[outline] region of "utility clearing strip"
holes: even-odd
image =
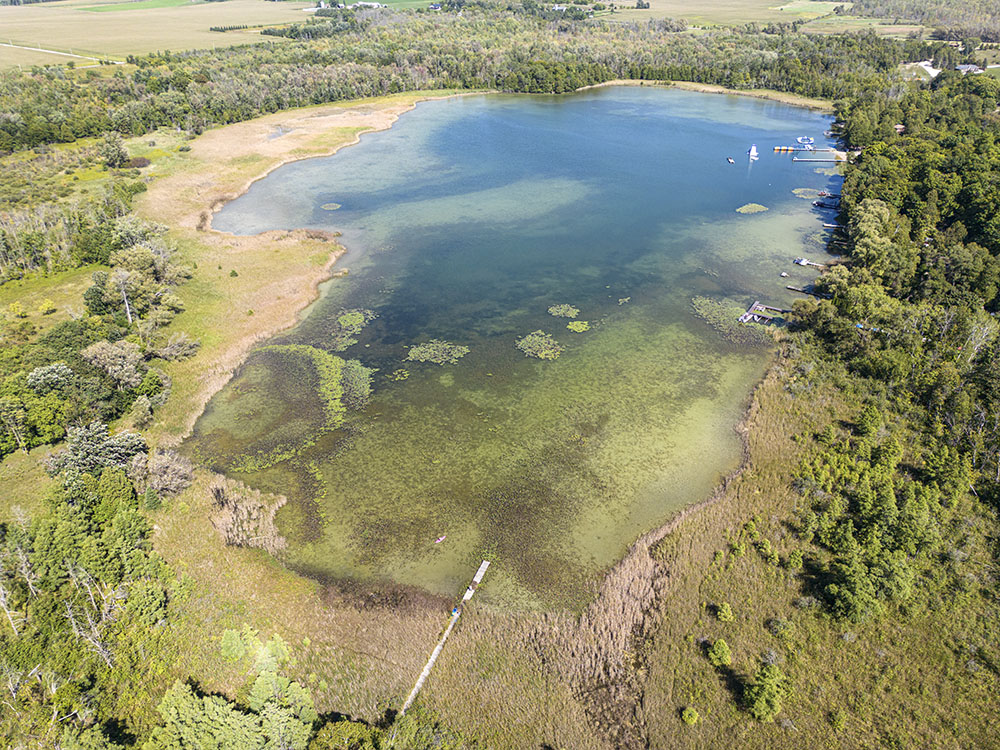
[[[453,609],[451,618],[448,625],[400,711],[399,716],[403,716],[412,704],[430,673],[462,611],[462,605],[471,599],[490,564],[488,560],[483,560],[467,590],[463,596],[462,603]]]

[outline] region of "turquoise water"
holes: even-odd
[[[736,314],[755,300],[788,307],[795,299],[784,285],[811,282],[816,272],[790,264],[797,256],[825,259],[819,233],[826,218],[792,190],[834,188],[837,180],[770,150],[808,134],[821,143],[828,117],[768,101],[630,86],[560,97],[478,96],[422,103],[386,131],[363,136],[360,144],[334,156],[288,164],[259,182],[215,216],[215,229],[242,234],[301,226],[342,232],[350,275],[330,281],[299,327],[271,342],[334,350],[337,317],[359,307],[378,314],[340,355],[376,368],[373,399],[335,431],[325,430],[319,378],[309,360],[268,351],[252,355],[230,384],[211,401],[188,446],[202,462],[290,500],[276,520],[290,543],[285,563],[320,580],[349,579],[417,587],[448,596],[460,593],[483,555],[495,560],[481,597],[509,606],[578,606],[635,537],[706,494],[739,461],[740,445],[733,428],[768,359],[765,345],[736,343],[694,312],[692,298],[703,297]],[[436,338],[470,348],[456,364],[406,362],[408,347]],[[528,358],[514,346],[517,339],[537,329],[549,333],[565,348],[555,361]],[[574,305],[591,329],[577,333],[546,310],[556,304]],[[745,216],[735,210],[748,203],[763,204],[769,211]],[[751,165],[745,153],[753,142],[763,156]]]

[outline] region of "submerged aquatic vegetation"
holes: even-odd
[[[569,330],[580,333],[590,330],[590,325],[588,321],[571,321],[566,326]]]
[[[407,359],[422,362],[431,362],[441,365],[448,363],[453,364],[457,363],[460,358],[464,356],[471,350],[467,347],[436,339],[416,345],[410,349]]]
[[[243,473],[254,473],[263,471],[296,456],[302,451],[315,445],[319,435],[309,438],[297,444],[283,444],[269,450],[262,450],[249,454],[242,455],[233,460],[230,466],[231,471]],[[321,429],[320,434],[325,431]]]
[[[757,203],[748,203],[736,209],[736,212],[743,214],[753,214],[768,211],[768,207],[762,205]]]
[[[377,370],[364,366],[359,360],[353,359],[344,362],[341,371],[342,400],[347,407],[354,410],[362,409],[370,402],[372,391],[372,375]]]
[[[406,368],[400,368],[395,370],[391,373],[386,376],[388,380],[397,382],[405,380],[409,377],[410,373]]]
[[[731,300],[718,300],[703,296],[697,296],[692,299],[692,306],[696,314],[728,340],[734,343],[749,345],[762,345],[772,341],[766,329],[761,325],[754,323],[742,324],[738,322],[739,317],[744,311],[740,305]]]
[[[318,392],[323,402],[327,429],[335,428],[342,423],[346,409],[342,401],[343,391],[341,383],[341,376],[344,360],[323,350],[311,346],[295,344],[296,345],[273,345],[262,347],[260,351],[309,357],[316,371],[318,379]]]
[[[532,356],[541,359],[554,360],[561,354],[564,349],[553,337],[541,330],[536,330],[517,340],[516,345],[526,356]]]
[[[341,358],[320,349],[306,345],[295,344],[291,345],[272,345],[263,347],[258,351],[287,356],[309,358],[317,377],[317,391],[323,405],[324,421],[318,430],[298,441],[281,443],[269,449],[264,449],[237,457],[231,465],[231,470],[244,473],[259,472],[299,455],[302,451],[315,445],[320,436],[341,426],[347,413],[345,403],[353,408],[361,408],[366,404],[371,392],[371,370],[356,360],[345,361]]]
[[[579,309],[567,304],[559,304],[557,305],[553,305],[548,308],[548,313],[556,317],[576,318],[580,311]]]
[[[816,198],[817,194],[817,190],[814,188],[795,188],[791,192],[798,197],[804,199],[812,200]]]
[[[621,306],[631,301],[631,296],[620,298],[618,300],[618,305]]]
[[[342,351],[357,343],[357,337],[368,323],[375,319],[378,315],[370,309],[357,308],[343,311],[336,317],[331,335],[333,340],[333,350]]]

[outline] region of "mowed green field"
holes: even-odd
[[[225,2],[193,3],[186,0],[143,0],[139,2],[109,3],[98,0],[69,0],[62,2],[0,7],[0,42],[26,45],[121,59],[130,54],[142,54],[162,50],[180,50],[226,46],[265,41],[281,41],[275,37],[263,37],[254,31],[221,33],[209,31],[211,26],[278,24],[304,20],[310,15],[302,9],[315,6],[315,2],[268,2],[264,0],[229,0]],[[17,64],[64,63],[73,58],[48,55],[43,60],[38,52],[1,46],[0,67],[11,67]]]

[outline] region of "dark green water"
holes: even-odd
[[[379,315],[342,355],[378,369],[371,405],[350,414],[343,428],[326,433],[316,370],[309,359],[264,352],[253,355],[200,419],[189,447],[202,461],[256,486],[290,497],[277,522],[290,542],[286,563],[314,577],[392,581],[450,595],[459,593],[484,554],[495,560],[483,598],[519,606],[577,606],[635,537],[706,494],[738,462],[740,447],[733,428],[767,360],[765,347],[733,344],[693,312],[692,298],[699,295],[739,308],[756,300],[791,306],[785,283],[808,283],[816,273],[790,264],[795,256],[825,257],[818,239],[824,217],[792,189],[833,187],[837,179],[769,152],[806,134],[820,141],[829,120],[810,111],[753,99],[644,88],[613,88],[565,97],[482,96],[423,103],[392,127],[335,156],[288,164],[218,213],[214,228],[245,235],[276,228],[311,227],[343,231],[349,277],[334,279],[297,329],[270,343],[332,348],[333,321],[344,309],[369,308]],[[407,347],[433,338],[464,344],[471,352],[456,364],[406,363]],[[513,343],[536,328],[552,334],[566,349],[555,362],[526,358]],[[574,305],[592,329],[578,334],[546,309],[559,302]],[[246,456],[268,452],[274,465],[247,472]],[[751,202],[765,205],[766,213],[741,215],[735,209]],[[745,151],[755,142],[763,158],[750,166]],[[388,377],[402,367],[410,373],[404,381]]]

